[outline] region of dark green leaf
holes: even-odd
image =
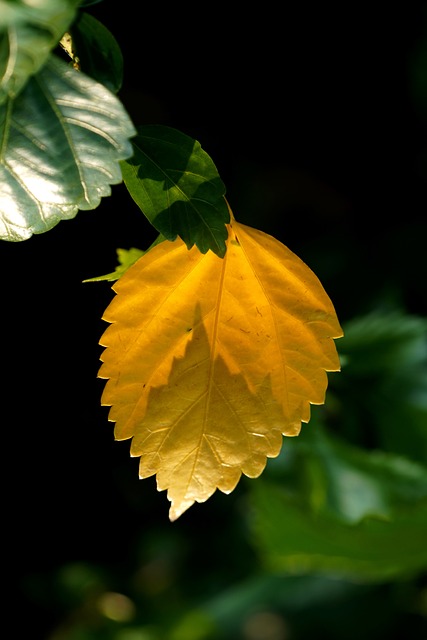
[[[225,254],[229,213],[225,197],[225,187],[211,158],[202,149],[199,143],[188,136],[172,128],[153,125],[138,128],[138,136],[133,140],[134,154],[132,158],[122,163],[122,171],[125,184],[132,197],[153,226],[169,240],[173,241],[179,235],[189,249],[195,244],[203,254],[210,249],[222,258]]]
[[[81,13],[73,25],[72,30],[73,50],[79,61],[80,69],[85,73],[104,85],[116,94],[121,88],[123,76],[123,59],[121,50],[116,40],[109,30],[94,17],[86,13]]]
[[[34,233],[42,233],[52,228],[61,220],[74,217],[79,209],[89,210],[97,207],[102,197],[110,195],[112,185],[122,181],[119,161],[132,155],[130,138],[135,132],[133,125],[119,100],[102,85],[53,56],[43,69],[29,81],[21,94],[14,100],[10,99],[0,107],[0,136],[2,151],[0,164],[0,239],[17,241],[27,239]]]

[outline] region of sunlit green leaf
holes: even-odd
[[[0,239],[15,241],[27,239],[34,233],[42,233],[52,228],[61,220],[74,217],[79,209],[89,210],[97,207],[102,197],[110,195],[111,185],[121,182],[122,178],[119,161],[132,155],[132,147],[129,139],[136,131],[121,103],[113,93],[81,72],[76,71],[64,62],[52,56],[46,66],[29,81],[21,94],[14,100],[10,99],[0,107],[0,136],[2,151],[0,158]]]
[[[136,248],[133,248],[126,250],[119,248],[117,250],[117,254],[119,263],[114,271],[101,276],[97,276],[83,280],[84,282],[114,281],[121,277],[134,262],[145,252]]]
[[[189,249],[195,244],[202,253],[206,253],[209,249],[221,257],[225,255],[227,234],[226,224],[230,219],[225,197],[225,187],[212,160],[197,141],[180,132],[168,127],[154,125],[139,127],[137,137],[133,140],[134,154],[132,158],[122,163],[123,180],[132,197],[145,215],[157,230],[168,240],[174,241],[179,235]]]
[[[82,282],[88,283],[89,282],[110,281],[114,281],[119,279],[141,256],[154,247],[166,239],[160,234],[159,235],[146,251],[136,248],[131,248],[127,250],[119,247],[116,251],[117,252],[118,264],[113,272],[107,274],[86,279]]]
[[[35,2],[14,1],[0,0],[0,105],[9,97],[13,98],[21,91],[31,75],[35,74],[45,63],[49,55],[75,17],[78,0],[39,0]]]
[[[114,271],[107,274],[86,279],[83,281],[86,282],[114,281],[120,278],[134,262],[135,263],[145,252],[136,248],[131,248],[128,250],[117,248],[118,265]]]

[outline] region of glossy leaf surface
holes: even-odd
[[[31,3],[18,0],[14,1],[0,0],[0,105],[4,102],[8,96],[12,98],[16,97],[31,76],[39,71],[46,62],[51,51],[56,45],[74,18],[79,0],[40,0]]]
[[[160,243],[137,261],[113,287],[117,294],[104,314],[104,319],[110,323],[101,340],[104,349],[99,376],[108,379],[101,402],[111,406],[109,418],[116,423],[115,434],[117,439],[133,438],[131,454],[141,457],[140,475],[144,478],[157,473],[158,490],[166,489],[172,503],[170,517],[174,520],[196,501],[203,502],[218,488],[225,492],[233,491],[242,473],[250,477],[259,476],[268,458],[279,455],[283,435],[298,435],[302,423],[310,419],[310,403],[323,404],[327,385],[326,371],[339,371],[339,361],[333,339],[343,335],[333,306],[317,277],[296,255],[271,236],[234,221],[228,227],[227,252],[223,260],[211,252],[202,255],[195,246],[189,251],[181,240]]]
[[[120,161],[133,153],[129,138],[136,132],[119,99],[102,85],[53,56],[43,69],[27,83],[26,87],[15,100],[9,100],[0,107],[0,138],[2,142],[0,161],[0,239],[18,241],[27,239],[34,233],[42,233],[52,228],[61,220],[74,217],[79,209],[88,210],[96,208],[102,197],[110,195],[112,185],[122,181]]]

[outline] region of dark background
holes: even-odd
[[[124,54],[125,70],[121,98],[135,124],[167,124],[195,138],[214,161],[227,189],[227,198],[237,219],[274,235],[307,262],[322,281],[343,322],[380,304],[399,304],[409,313],[425,315],[427,169],[425,164],[427,111],[426,5],[421,1],[395,7],[382,3],[338,6],[263,3],[237,12],[203,4],[198,11],[181,5],[171,8],[105,1],[88,9],[114,34]],[[100,317],[113,296],[108,283],[81,283],[85,279],[114,270],[117,248],[147,247],[156,235],[121,184],[98,207],[20,244],[0,244],[0,268],[2,276],[2,407],[4,479],[4,564],[12,563],[16,587],[14,595],[24,614],[16,629],[32,628],[32,638],[43,638],[62,617],[61,607],[52,610],[53,585],[39,578],[72,561],[105,564],[125,573],[132,562],[130,551],[140,539],[153,540],[172,525],[181,546],[181,562],[189,564],[195,591],[219,562],[230,567],[230,581],[244,572],[251,551],[242,552],[241,565],[235,553],[239,540],[238,491],[227,497],[217,493],[204,505],[196,505],[177,522],[169,526],[167,498],[156,491],[154,479],[137,480],[138,461],[129,458],[129,442],[115,443],[106,408],[99,407],[103,383],[97,379],[101,349],[98,342],[106,326]]]

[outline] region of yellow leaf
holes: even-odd
[[[174,361],[167,385],[152,388],[143,422],[134,435],[131,448],[132,456],[141,456],[140,476],[144,478],[156,474],[158,490],[168,489],[168,496],[171,501],[170,519],[174,520],[196,501],[202,502],[208,499],[217,488],[228,494],[234,489],[242,472],[251,477],[258,477],[266,465],[266,456],[278,456],[282,442],[283,414],[279,404],[272,397],[267,378],[258,389],[256,395],[251,393],[243,375],[231,374],[221,356],[213,358],[205,327],[196,317],[195,327],[183,357]]]
[[[101,340],[104,349],[99,376],[107,379],[101,402],[111,407],[108,419],[115,422],[115,437],[120,440],[132,438],[131,455],[140,457],[140,478],[156,474],[158,490],[167,490],[171,502],[170,519],[174,520],[194,503],[206,501],[217,488],[226,493],[234,489],[242,473],[250,477],[260,476],[268,458],[278,456],[282,442],[282,435],[293,436],[299,433],[302,422],[310,421],[310,404],[323,404],[327,385],[327,371],[339,371],[340,365],[334,342],[342,333],[333,305],[315,274],[290,250],[273,237],[231,219],[226,256],[222,259],[211,252],[202,255],[195,246],[189,251],[181,240],[161,243],[140,258],[113,286],[116,295],[102,317],[110,323]]]

